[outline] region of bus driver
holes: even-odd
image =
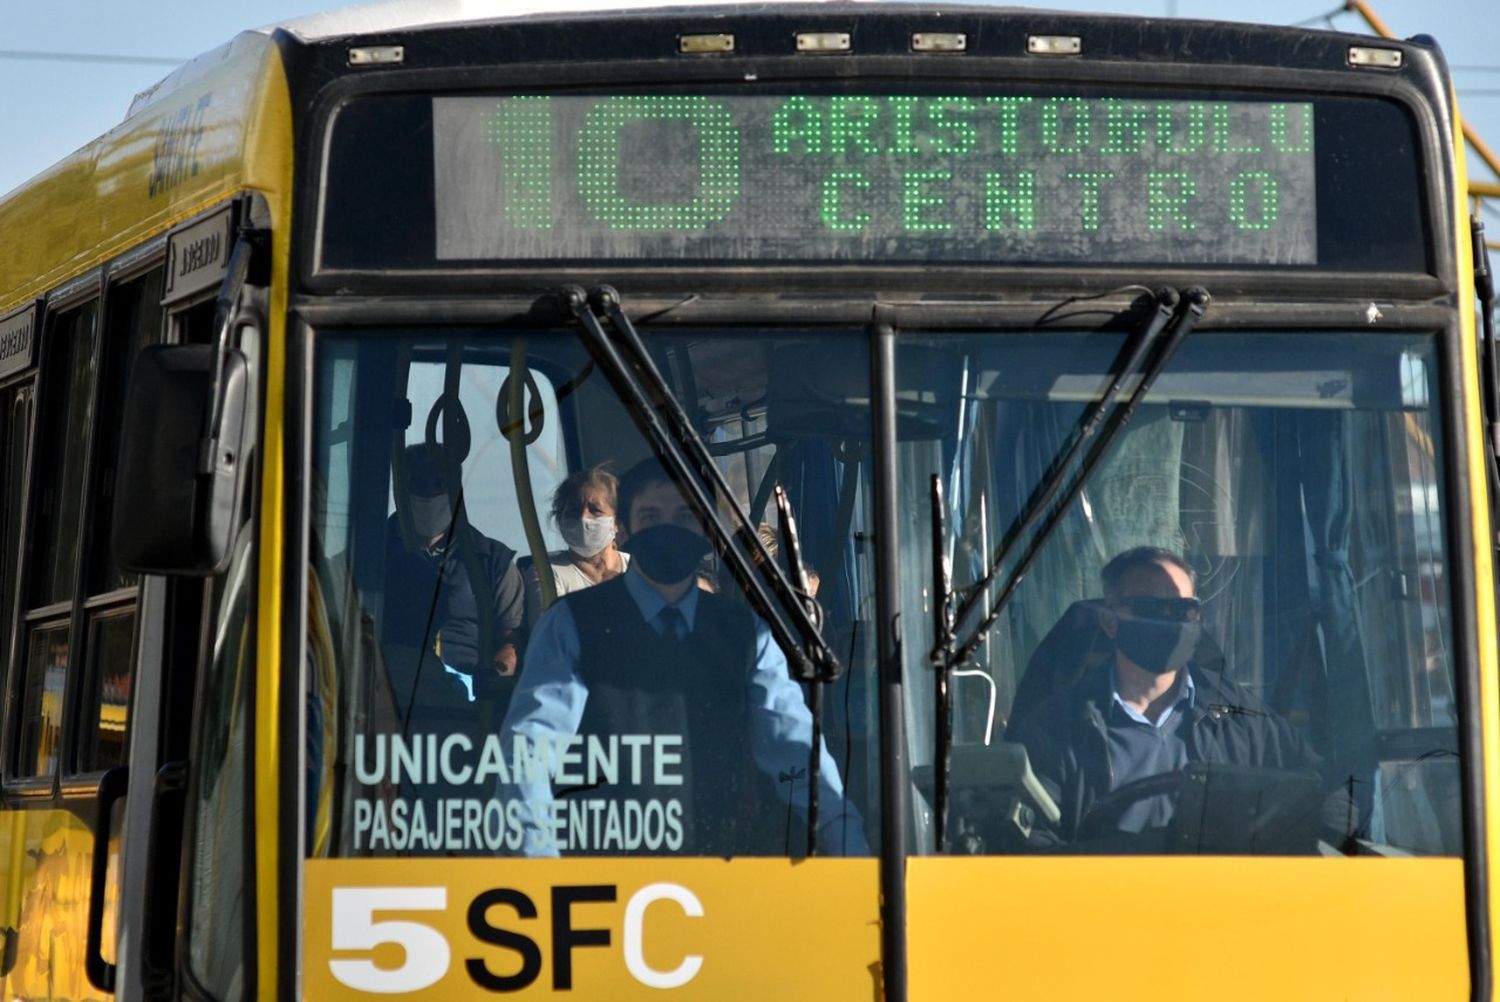
[[[1202,631],[1201,604],[1195,596],[1195,575],[1184,559],[1165,549],[1140,546],[1117,555],[1100,571],[1105,596],[1099,626],[1113,643],[1114,657],[1070,687],[1058,689],[1019,722],[1018,732],[1007,736],[1026,746],[1032,768],[1063,812],[1056,832],[1040,827],[1030,836],[1033,844],[1075,840],[1091,810],[1104,796],[1135,781],[1181,770],[1190,763],[1224,764],[1313,773],[1320,764],[1286,720],[1242,686],[1192,661]],[[1116,831],[1131,833],[1166,827],[1175,808],[1173,793],[1162,792],[1130,802],[1112,823]],[[1325,799],[1322,816],[1325,827],[1347,831],[1352,825],[1352,803],[1340,790]]]

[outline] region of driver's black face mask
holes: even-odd
[[[1177,671],[1190,661],[1201,637],[1202,624],[1198,622],[1184,622],[1155,619],[1141,619],[1123,616],[1118,618],[1118,627],[1115,639],[1116,648],[1134,663],[1147,670],[1159,674],[1165,674]]]

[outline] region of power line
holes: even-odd
[[[1331,30],[1339,30],[1334,19],[1352,13],[1348,4],[1343,4],[1325,12],[1288,25],[1295,28],[1306,27],[1321,24]],[[1500,65],[1488,64],[1449,64],[1449,70],[1453,72],[1480,73],[1500,73]],[[1484,91],[1470,91],[1469,93],[1488,93]]]
[[[45,62],[66,62],[98,64],[149,65],[178,66],[187,61],[179,58],[147,56],[112,55],[108,54],[48,52],[29,50],[0,50],[0,60],[36,61]]]

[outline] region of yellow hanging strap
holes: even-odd
[[[338,757],[338,711],[336,665],[331,629],[321,584],[314,569],[308,566],[308,670],[312,673],[313,693],[319,707],[321,727],[317,738],[321,742],[322,756],[309,850],[309,855],[316,858],[326,858],[332,854],[332,821],[334,792],[337,778],[335,768]]]

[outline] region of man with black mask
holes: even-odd
[[[1251,766],[1295,772],[1315,772],[1318,762],[1286,721],[1246,689],[1192,661],[1202,633],[1202,607],[1195,595],[1195,574],[1181,557],[1158,547],[1139,547],[1119,554],[1101,570],[1104,599],[1098,625],[1114,645],[1114,657],[1072,686],[1054,692],[1007,737],[1026,746],[1032,768],[1063,812],[1056,829],[1041,825],[1030,840],[1035,846],[1116,832],[1137,833],[1167,826],[1176,806],[1171,790],[1120,803],[1123,810],[1110,812],[1102,832],[1089,813],[1103,797],[1133,782],[1178,771],[1193,762]]]
[[[511,758],[511,775],[500,782],[500,797],[521,805],[525,838],[520,850],[528,855],[595,854],[780,855],[799,850],[806,808],[812,718],[766,625],[741,603],[697,587],[697,570],[712,547],[697,516],[660,463],[648,459],[625,473],[618,486],[619,544],[632,557],[626,573],[561,598],[543,615],[532,634],[519,683],[501,732],[503,749]],[[820,750],[819,851],[841,854],[868,853],[859,813],[846,800],[836,765],[825,747]],[[547,767],[528,769],[523,757]]]

